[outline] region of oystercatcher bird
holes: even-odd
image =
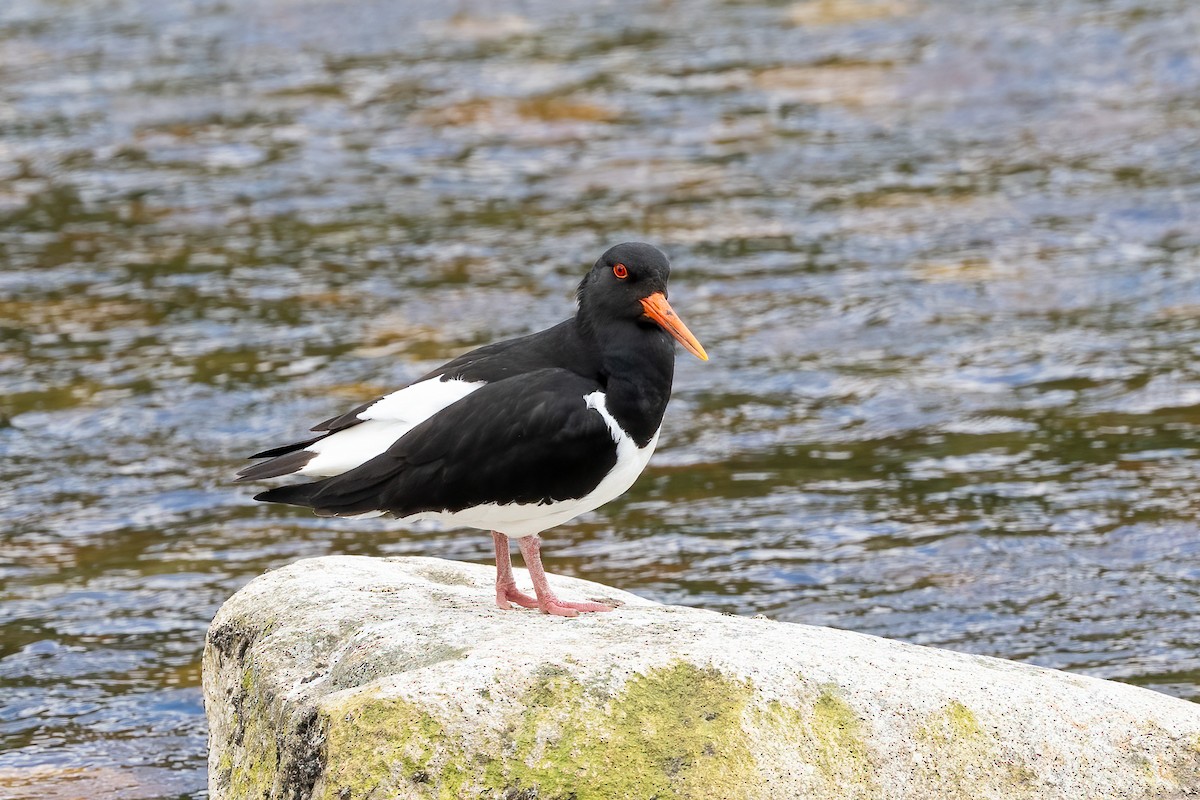
[[[251,455],[268,460],[240,471],[239,482],[295,474],[322,479],[275,488],[256,495],[256,500],[312,507],[318,515],[347,517],[388,514],[403,521],[426,519],[492,531],[497,567],[496,602],[504,610],[514,603],[560,617],[613,609],[601,603],[560,601],[550,589],[541,562],[539,533],[614,499],[629,488],[646,465],[656,445],[673,378],[675,341],[704,361],[708,355],[666,301],[670,260],[658,249],[645,243],[622,243],[606,251],[580,283],[576,316],[544,331],[488,345],[462,355],[407,386],[313,427],[316,437]],[[536,599],[518,590],[511,567],[508,539],[516,538],[533,582]]]

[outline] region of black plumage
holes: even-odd
[[[276,488],[258,495],[254,499],[310,506],[320,515],[353,515],[382,510],[399,518],[427,511],[457,511],[484,504],[544,504],[582,497],[594,488],[617,461],[612,436],[603,419],[579,400],[600,387],[593,381],[562,369],[543,369],[488,384],[419,425],[379,455],[345,474],[310,483]]]
[[[559,602],[540,578],[535,534],[611,499],[628,487],[650,456],[670,395],[674,364],[674,338],[700,358],[708,357],[665,300],[670,263],[656,247],[630,242],[607,250],[580,283],[576,316],[544,331],[482,347],[456,358],[403,389],[313,426],[318,436],[261,452],[252,457],[271,459],[241,471],[239,481],[296,473],[323,476],[313,482],[279,487],[260,493],[255,499],[311,507],[320,515],[349,516],[381,512],[408,519],[431,516],[460,524],[493,528],[498,560],[497,598],[501,606],[530,599],[516,590],[507,565],[507,535],[519,539],[538,589],[538,606],[549,613],[599,609]]]

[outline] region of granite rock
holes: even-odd
[[[494,607],[493,567],[426,558],[336,557],[308,559],[258,577],[225,603],[210,626],[204,658],[204,692],[210,731],[211,800],[410,798],[598,798],[1005,798],[1200,798],[1200,706],[1140,688],[997,659],[923,647],[839,630],[662,605],[598,584],[553,575],[550,580],[563,598],[623,602],[617,611],[568,619]]]

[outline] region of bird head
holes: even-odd
[[[654,246],[638,242],[626,242],[612,247],[602,255],[581,283],[578,292],[581,316],[591,320],[627,320],[643,325],[653,325],[662,329],[698,358],[708,360],[704,349],[667,302],[667,282],[670,272],[670,262],[666,255]]]

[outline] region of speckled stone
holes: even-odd
[[[422,558],[328,557],[305,560],[257,578],[224,604],[210,627],[204,658],[204,689],[210,732],[209,777],[212,800],[255,798],[576,798],[1004,798],[1166,798],[1200,796],[1200,706],[1136,687],[990,658],[928,648],[844,631],[660,605],[599,584],[550,576],[564,599],[608,599],[625,603],[617,612],[566,619],[494,608],[493,567]]]

